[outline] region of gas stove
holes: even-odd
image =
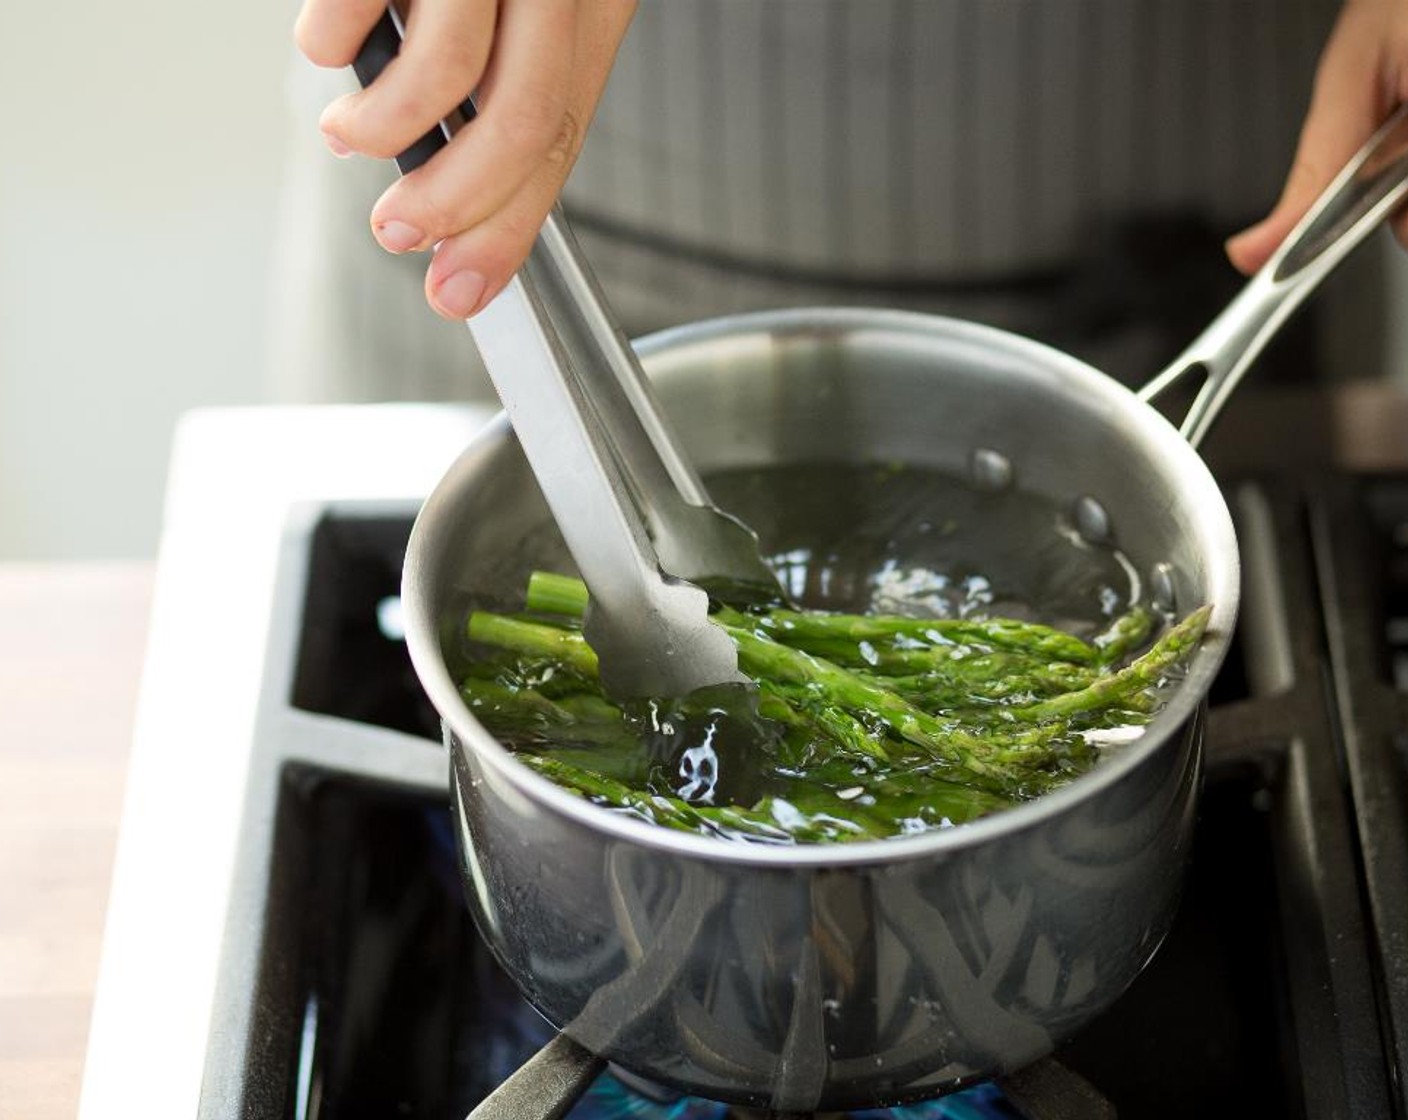
[[[447,802],[447,760],[401,641],[397,594],[402,554],[418,502],[490,412],[479,407],[392,406],[201,412],[182,423],[174,456],[148,654],[80,1115],[280,1118],[463,1117],[553,1034],[518,996],[478,937],[462,898]],[[1252,470],[1244,440],[1231,442],[1226,487],[1244,555],[1244,611],[1229,662],[1211,694],[1206,782],[1190,871],[1176,925],[1152,964],[1113,1008],[1034,1067],[924,1105],[846,1114],[875,1119],[1223,1115],[1408,1116],[1408,474]],[[756,1115],[669,1094],[607,1071],[568,1116],[681,1120]],[[1363,441],[1349,458],[1366,465]]]

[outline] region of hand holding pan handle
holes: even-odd
[[[1400,205],[1408,191],[1408,105],[1400,106],[1344,167],[1262,268],[1210,325],[1162,372],[1140,390],[1139,397],[1147,403],[1189,374],[1201,372],[1206,378],[1179,430],[1197,448],[1246,370],[1290,314],[1359,243]]]

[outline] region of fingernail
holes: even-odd
[[[486,288],[485,277],[467,270],[454,273],[444,280],[434,291],[436,305],[444,314],[459,318],[467,318],[476,310]]]
[[[394,253],[404,253],[416,248],[425,241],[425,235],[421,230],[407,223],[397,220],[388,220],[377,225],[374,229],[374,233],[379,243],[387,250]]]
[[[347,158],[354,154],[352,149],[330,132],[324,131],[322,133],[326,146],[337,158]]]

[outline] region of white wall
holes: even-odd
[[[5,6],[5,34],[0,37],[0,371],[0,557],[143,556],[154,549],[171,426],[180,411],[197,403],[257,401],[264,390],[267,269],[286,132],[284,94],[295,0],[182,0],[41,0]]]

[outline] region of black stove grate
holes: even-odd
[[[1362,878],[1369,911],[1371,962],[1377,976],[1386,1065],[1393,1074],[1397,1115],[1408,1116],[1408,487],[1399,479],[1383,479],[1357,485],[1342,480],[1319,485],[1312,496],[1310,523],[1324,602],[1335,692],[1340,711],[1345,770],[1353,798]]]

